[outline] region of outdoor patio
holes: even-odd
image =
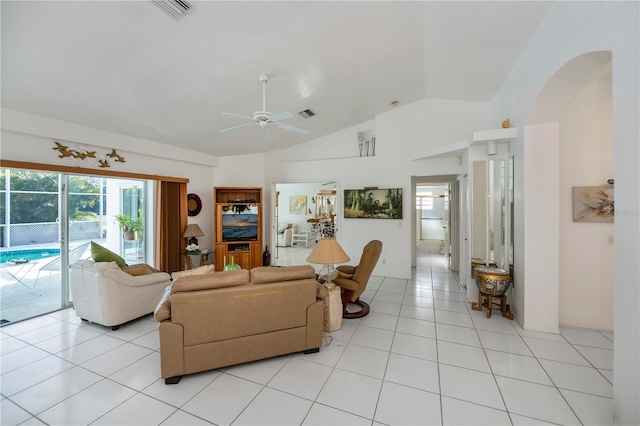
[[[0,319],[3,325],[22,320],[60,309],[61,305],[61,289],[60,256],[57,255],[15,264],[7,262],[0,264]],[[77,254],[74,260],[90,257],[88,242],[79,241],[74,243],[70,249],[85,246],[85,250]],[[12,247],[11,250],[25,249],[44,248],[44,246],[30,246]]]

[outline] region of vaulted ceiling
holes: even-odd
[[[392,100],[404,105],[426,98],[481,101],[491,101],[551,3],[535,1],[492,2],[476,1],[411,2],[241,1],[195,1],[189,14],[175,21],[149,1],[1,1],[1,105],[5,107],[220,156],[260,152],[292,146],[372,119],[391,108]],[[309,136],[274,128],[272,142],[265,142],[258,126],[248,126],[221,134],[220,130],[245,123],[244,118],[222,115],[222,111],[251,116],[262,109],[260,74],[269,74],[266,109],[272,113],[291,112],[294,117],[282,122],[311,130]],[[296,113],[310,108],[316,115],[306,120]]]

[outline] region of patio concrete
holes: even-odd
[[[30,318],[63,308],[61,297],[61,276],[60,271],[39,270],[57,257],[49,257],[41,259],[32,260],[27,263],[15,265],[10,263],[0,263],[0,319],[4,325]],[[9,250],[41,248],[41,244],[28,246],[13,247]],[[86,242],[87,241],[73,241],[72,249]],[[90,251],[88,248],[80,258],[90,258]]]
[[[13,322],[36,316],[62,308],[61,299],[60,272],[43,271],[38,278],[39,267],[49,262],[51,257],[36,261],[32,261],[27,264],[21,265],[2,264],[0,271],[0,319]]]

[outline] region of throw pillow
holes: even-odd
[[[91,253],[92,259],[96,262],[108,262],[115,261],[119,267],[123,267],[127,266],[127,265],[123,258],[117,254],[102,246],[98,244],[91,241]]]
[[[155,273],[159,271],[147,264],[135,264],[137,265],[126,266],[121,269],[125,272],[133,276],[138,276],[151,274]]]
[[[181,271],[176,271],[171,274],[172,280],[175,280],[181,277],[189,276],[194,275],[199,275],[211,273],[215,271],[215,265],[205,265],[197,268]]]

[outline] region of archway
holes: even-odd
[[[608,236],[613,236],[613,224],[573,223],[571,187],[603,185],[613,174],[613,133],[611,101],[611,52],[591,52],[575,58],[567,63],[550,78],[538,95],[524,127],[521,165],[524,176],[524,191],[526,195],[523,205],[525,221],[521,226],[523,230],[524,251],[516,262],[516,270],[525,275],[519,281],[524,288],[516,302],[524,311],[525,328],[557,332],[559,324],[609,330],[613,329],[613,246],[607,246]]]

